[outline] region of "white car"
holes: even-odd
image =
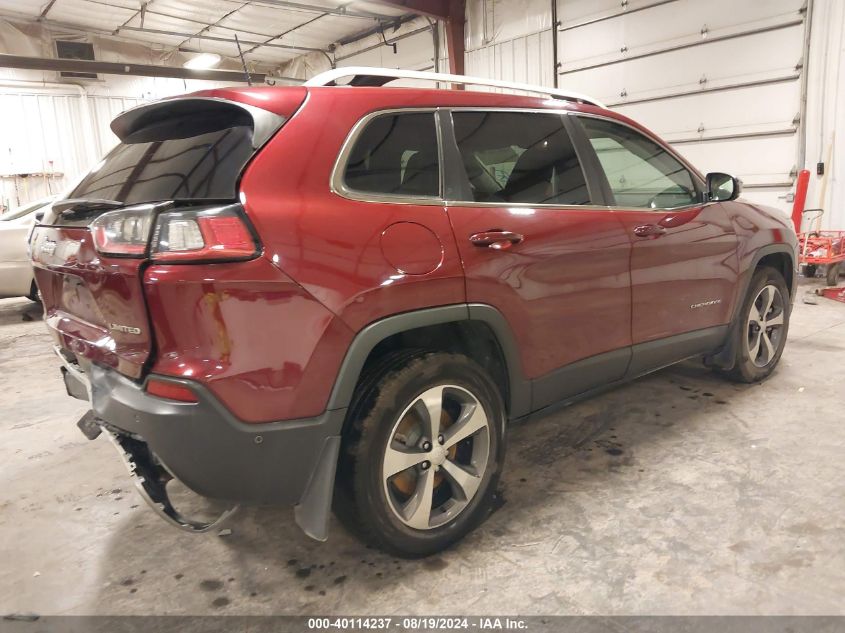
[[[0,215],[0,299],[12,297],[27,297],[34,301],[38,301],[38,294],[28,253],[28,241],[34,225],[43,215],[55,198],[54,196],[41,199]]]

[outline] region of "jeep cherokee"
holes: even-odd
[[[313,538],[326,539],[330,510],[364,539],[401,556],[423,556],[442,549],[468,533],[489,514],[504,458],[506,428],[514,421],[688,358],[700,357],[731,380],[761,381],[775,369],[784,347],[795,285],[796,235],[780,212],[739,199],[740,181],[721,172],[704,176],[653,133],[585,96],[538,87],[514,86],[543,96],[384,86],[397,77],[498,85],[503,82],[371,69],[339,69],[298,86],[213,89],[144,105],[118,115],[111,127],[121,141],[36,227],[31,249],[37,282],[69,394],[92,404],[78,426],[92,439],[103,432],[121,451],[145,499],[167,520],[187,530],[206,531],[220,524],[186,517],[170,503],[166,484],[175,478],[200,495],[230,503],[221,521],[240,503],[294,505],[296,521]],[[335,85],[342,75],[353,76],[350,85]]]

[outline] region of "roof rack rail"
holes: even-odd
[[[476,77],[430,72],[370,67],[346,67],[334,69],[321,73],[306,81],[304,86],[334,86],[339,78],[353,77],[347,85],[356,86],[381,86],[397,79],[411,79],[467,85],[475,85],[502,88],[542,94],[558,99],[573,101],[605,108],[604,104],[589,96],[576,92],[528,84]]]

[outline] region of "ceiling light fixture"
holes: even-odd
[[[221,59],[220,55],[212,53],[202,53],[190,59],[183,64],[183,67],[191,69],[207,69],[218,65]]]

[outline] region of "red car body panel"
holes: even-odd
[[[91,236],[87,228],[63,227],[39,227],[32,251],[35,276],[45,309],[45,320],[57,346],[112,368],[132,378],[140,378],[150,353],[152,343],[140,276],[143,260],[102,257],[93,247]],[[118,330],[113,324],[137,329],[138,333]]]
[[[349,88],[222,88],[189,95],[236,101],[289,118],[245,168],[239,186],[243,207],[261,240],[262,254],[253,261],[227,264],[143,266],[141,260],[101,258],[92,248],[86,229],[39,227],[35,244],[36,278],[44,296],[47,322],[61,346],[137,379],[146,372],[201,381],[241,421],[253,423],[317,416],[325,407],[350,342],[364,327],[385,317],[431,307],[477,302],[493,305],[503,314],[516,339],[526,380],[537,378],[583,358],[697,329],[728,323],[736,305],[739,275],[749,266],[756,244],[791,243],[787,224],[741,202],[712,204],[661,214],[646,210],[578,208],[522,209],[360,201],[344,198],[329,187],[333,167],[353,125],[368,113],[381,110],[469,106],[526,108],[595,114],[618,120],[656,138],[634,121],[594,106],[538,98],[476,92],[354,87]],[[473,247],[466,238],[473,233],[498,228],[524,234],[526,241],[505,252]],[[39,254],[44,240],[79,242],[79,253],[66,258]],[[632,236],[636,225],[656,222],[667,230],[662,236],[645,239]],[[141,328],[142,337],[109,330],[111,323]],[[722,301],[693,311],[688,307],[713,297]]]
[[[737,241],[731,222],[719,203],[663,213],[639,209],[613,211],[632,238],[630,277],[632,304],[632,344],[638,344],[709,327],[726,324],[731,321],[738,278]],[[635,227],[655,224],[666,232],[652,236],[638,237],[634,234]]]
[[[144,271],[144,287],[157,346],[156,359],[150,370],[157,374],[200,381],[208,387],[236,417],[248,423],[316,416],[325,409],[328,392],[325,383],[331,384],[354,333],[316,300],[266,259],[262,257],[251,261],[207,266],[185,265],[152,265]]]
[[[493,305],[505,316],[518,342],[523,369],[529,379],[537,378],[567,364],[604,352],[631,346],[631,293],[628,273],[631,243],[619,221],[608,210],[578,208],[470,207],[448,207],[466,273],[467,301]],[[494,229],[514,232],[524,236],[524,242],[505,250],[480,248],[470,243],[469,235]]]

